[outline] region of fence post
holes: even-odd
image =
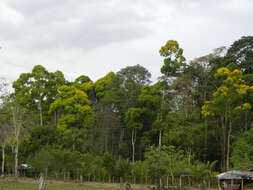
[[[39,179],[38,190],[45,190],[45,182],[44,175],[45,174],[41,173]]]

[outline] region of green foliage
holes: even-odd
[[[118,176],[123,178],[123,181],[126,181],[129,177],[131,173],[132,167],[131,162],[129,160],[123,159],[124,160],[119,160],[116,162],[117,174]]]
[[[250,129],[250,130],[244,133],[243,136],[236,140],[233,145],[233,149],[231,157],[231,161],[234,169],[243,170],[249,171],[247,170],[252,170],[253,160],[253,144],[252,140],[253,136],[253,129]]]
[[[48,148],[47,146],[46,148],[40,149],[42,150],[38,152],[33,156],[32,156],[27,160],[31,160],[29,161],[28,161],[34,168],[38,173],[41,172],[45,172],[46,168],[47,170],[53,158],[51,153],[49,149]]]
[[[57,94],[57,98],[50,106],[49,114],[56,110],[61,116],[59,120],[58,126],[57,126],[60,131],[68,133],[69,131],[68,129],[72,126],[76,127],[81,128],[81,122],[86,114],[91,110],[91,106],[90,108],[89,103],[88,97],[86,93],[78,89],[77,89],[73,86],[67,86],[66,85],[59,87],[59,93]]]
[[[91,82],[91,80],[88,76],[83,75],[79,76],[79,77],[75,79],[74,83],[77,83],[81,84],[89,82]]]
[[[35,174],[47,170],[49,176],[55,179],[112,182],[120,182],[124,181],[142,183],[158,183],[160,178],[164,185],[166,176],[170,175],[169,183],[176,185],[179,174],[187,174],[192,175],[193,182],[197,184],[203,183],[207,184],[211,179],[212,170],[225,170],[231,160],[233,168],[240,169],[252,169],[251,130],[253,111],[252,37],[243,37],[227,49],[223,47],[218,48],[209,54],[198,58],[187,64],[182,50],[177,41],[169,40],[159,51],[164,60],[161,70],[162,76],[158,82],[150,83],[151,73],[140,65],[128,66],[121,69],[116,73],[111,72],[94,82],[90,80],[89,76],[81,75],[72,82],[66,81],[61,71],[50,72],[41,65],[35,66],[31,72],[21,74],[13,84],[14,92],[1,103],[0,122],[1,132],[0,137],[1,143],[7,139],[5,150],[6,161],[5,170],[9,173],[14,172],[13,165],[15,160],[13,155],[19,141],[19,163],[29,163],[34,166]],[[18,123],[19,129],[14,131],[14,120]],[[8,125],[11,130],[11,137],[7,138],[8,134]],[[232,143],[232,153],[229,150]],[[132,162],[128,161],[132,155]],[[0,83],[0,93],[2,87]]]
[[[21,155],[24,159],[25,161],[25,157],[28,155],[34,156],[36,152],[44,148],[48,145],[53,146],[53,145],[57,146],[57,140],[59,137],[59,135],[56,129],[51,127],[38,126],[34,126],[36,127],[31,128],[27,134],[25,136],[20,146],[20,147],[22,151]]]
[[[162,73],[167,77],[173,77],[178,76],[178,75],[180,72],[185,63],[185,59],[183,55],[183,49],[179,47],[179,46],[178,42],[173,40],[168,40],[165,45],[160,48],[159,52],[162,57],[165,57],[164,62],[164,64],[161,69],[161,73]]]
[[[106,170],[110,176],[113,176],[115,174],[116,166],[116,161],[110,153],[106,152],[105,154],[104,152],[103,161],[103,165]]]
[[[113,72],[109,72],[106,76],[96,81],[94,84],[95,91],[97,99],[102,99],[100,98],[104,97],[106,90],[108,90],[112,81],[115,77],[115,74]]]
[[[238,68],[238,69],[243,70],[244,74],[252,74],[253,70],[253,37],[251,36],[243,36],[242,38],[234,42],[230,48],[229,48],[226,56],[227,56],[230,61],[231,62],[235,63]]]
[[[51,73],[47,71],[44,67],[40,65],[35,65],[31,73],[22,73],[17,80],[13,82],[14,94],[20,105],[26,108],[31,113],[35,116],[37,120],[39,120],[40,125],[43,125],[44,121],[47,121],[50,117],[48,114],[50,104],[55,100],[57,92],[58,87],[65,84],[65,80],[64,76],[62,72],[58,71]],[[36,114],[32,113],[36,111]]]
[[[137,129],[141,129],[143,124],[142,123],[142,117],[141,119],[144,110],[140,108],[129,108],[127,112],[126,113],[126,120],[129,127]]]
[[[150,83],[150,79],[151,75],[149,71],[145,68],[138,64],[134,66],[129,66],[120,70],[117,74],[118,78],[122,81],[123,85],[127,88],[128,85],[130,85],[130,83],[134,83],[137,85],[142,86]]]
[[[184,174],[188,164],[186,158],[181,150],[177,151],[174,146],[167,146],[163,145],[161,150],[157,149],[159,148],[151,147],[145,154],[145,161],[148,168],[148,171],[150,176],[152,175],[156,180],[158,183],[158,179],[162,178],[168,175],[169,174],[173,176],[177,174]]]

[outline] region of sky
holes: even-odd
[[[198,57],[211,53],[213,49],[223,46],[229,46],[243,36],[253,35],[253,0],[247,0],[64,0],[0,0],[0,77],[5,77],[9,82],[17,79],[21,73],[30,72],[35,65],[43,65],[50,73],[58,70],[62,71],[67,79],[71,81],[81,75],[87,75],[94,81],[104,76],[111,71],[116,72],[125,67],[140,64],[151,72],[153,82],[159,77],[163,59],[159,56],[159,48],[169,40],[177,40],[184,50],[184,54],[188,61]]]

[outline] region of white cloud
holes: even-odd
[[[21,13],[10,7],[6,4],[2,2],[0,2],[0,22],[6,23],[10,23],[16,25],[20,24],[24,21],[24,17]]]

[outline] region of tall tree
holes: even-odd
[[[216,71],[215,78],[221,80],[222,84],[219,87],[213,94],[213,98],[211,101],[207,101],[205,105],[202,108],[202,113],[206,116],[216,116],[220,117],[222,129],[223,129],[223,155],[224,169],[228,169],[230,165],[230,152],[231,136],[234,122],[237,115],[252,108],[250,104],[245,97],[248,93],[252,93],[253,87],[246,85],[243,79],[243,75],[242,71],[235,69],[233,72],[226,68],[221,68]]]
[[[16,93],[24,94],[20,98],[20,102],[23,107],[27,108],[31,112],[39,112],[39,123],[42,127],[44,120],[48,120],[48,118],[44,118],[48,113],[49,109],[49,105],[55,100],[57,92],[58,87],[64,85],[66,81],[62,72],[58,71],[51,73],[47,71],[44,67],[40,65],[35,65],[31,73],[22,73],[18,79],[13,83],[13,87]],[[55,115],[56,118],[56,112]]]
[[[248,74],[252,74],[253,72],[253,36],[243,36],[242,38],[234,42],[228,50],[227,55],[226,53],[227,63],[228,65],[232,63],[233,64],[235,64],[238,68],[238,69],[242,70],[245,75]]]
[[[1,131],[0,136],[0,143],[2,150],[2,163],[1,172],[2,176],[4,176],[5,170],[5,149],[6,145],[10,142],[11,132],[10,127],[11,129],[10,123],[7,118],[6,119],[3,115],[1,118],[0,131]],[[1,114],[3,114],[2,112]]]
[[[12,122],[11,129],[11,133],[12,133],[10,142],[13,148],[14,156],[14,176],[17,178],[19,174],[18,173],[19,152],[19,146],[21,138],[22,131],[25,129],[25,125],[27,122],[29,118],[27,112],[27,110],[22,106],[20,102],[22,102],[22,94],[11,94],[10,98],[6,105],[6,109],[7,109],[11,116],[10,117]]]
[[[127,124],[132,130],[131,138],[132,148],[132,162],[134,165],[135,161],[135,152],[136,136],[137,130],[139,130],[141,129],[143,125],[142,120],[143,109],[139,108],[129,108],[127,112],[126,113],[126,120]]]
[[[90,105],[89,104],[88,97],[86,93],[78,89],[77,89],[73,86],[68,86],[64,85],[58,88],[59,92],[56,99],[50,106],[50,110],[51,114],[54,110],[57,110],[60,115],[60,117],[59,122],[57,127],[61,130],[66,132],[72,128],[70,127],[82,128],[82,122],[84,118],[84,117],[91,109]]]
[[[161,73],[163,74],[162,79],[163,80],[170,83],[174,76],[175,77],[179,76],[179,75],[182,71],[182,70],[185,65],[185,59],[183,55],[183,49],[179,47],[179,46],[178,42],[173,40],[168,40],[165,45],[161,47],[159,51],[160,55],[165,58],[164,59],[163,65],[161,68]],[[161,111],[160,118],[159,143],[159,149],[161,149],[162,141],[162,127],[164,120],[163,110],[165,109],[165,99],[166,91],[168,91],[168,87],[167,84],[163,86],[162,92]]]

